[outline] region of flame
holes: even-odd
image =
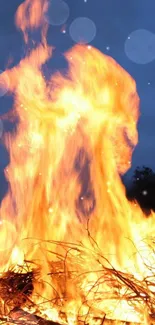
[[[1,272],[13,266],[18,270],[25,260],[34,261],[40,270],[40,278],[34,281],[32,300],[41,305],[39,313],[54,321],[61,320],[60,311],[65,312],[68,324],[75,324],[80,309],[82,315],[87,314],[91,303],[92,315],[97,310],[104,310],[111,318],[122,319],[126,318],[131,321],[141,321],[139,314],[128,307],[124,317],[122,311],[126,309],[126,300],[119,303],[113,298],[113,285],[110,293],[108,284],[100,279],[100,272],[105,268],[117,268],[122,272],[129,272],[139,279],[148,271],[145,262],[150,251],[149,244],[143,244],[142,252],[138,254],[143,238],[154,233],[153,216],[146,220],[140,208],[128,202],[125,196],[125,190],[120,177],[130,167],[133,150],[138,141],[137,124],[139,113],[139,100],[135,82],[130,75],[111,58],[93,47],[78,44],[64,54],[68,64],[68,72],[65,76],[58,72],[47,81],[41,69],[52,55],[53,50],[46,42],[47,25],[43,18],[48,6],[47,1],[35,0],[27,0],[17,9],[16,24],[23,31],[25,41],[28,45],[33,29],[41,28],[41,43],[36,45],[17,66],[6,71],[9,82],[9,90],[14,96],[13,113],[18,116],[19,122],[16,135],[5,135],[5,143],[10,155],[10,163],[5,172],[10,185],[9,190],[1,205],[1,216],[4,225],[1,229],[2,236],[0,253],[1,257]],[[58,279],[54,276],[49,277],[53,266],[63,269],[63,276]],[[94,297],[98,295],[103,298],[94,303]],[[58,302],[51,306],[50,300]],[[79,275],[75,278],[70,275],[75,273]],[[153,255],[150,261],[154,261]]]

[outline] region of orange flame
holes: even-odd
[[[119,177],[130,167],[133,148],[137,144],[138,138],[136,126],[139,114],[139,99],[134,81],[129,74],[112,59],[93,47],[80,45],[76,45],[65,54],[69,66],[68,75],[64,76],[59,71],[47,82],[44,77],[41,69],[52,54],[52,50],[46,43],[47,26],[44,21],[43,17],[48,7],[46,1],[36,0],[26,0],[18,9],[16,17],[16,24],[23,32],[26,43],[29,37],[29,30],[42,26],[42,42],[25,58],[21,61],[17,67],[7,71],[10,82],[10,90],[14,95],[14,110],[20,119],[16,136],[5,136],[5,142],[10,154],[10,164],[6,171],[6,175],[10,183],[10,189],[1,206],[1,215],[5,223],[4,236],[6,231],[11,233],[9,240],[5,237],[1,242],[8,250],[0,250],[2,271],[13,265],[23,264],[25,259],[35,261],[40,268],[41,272],[39,284],[34,282],[33,299],[38,303],[44,302],[44,309],[41,313],[54,320],[59,319],[60,304],[51,310],[50,304],[44,301],[50,300],[58,293],[68,319],[68,323],[74,324],[77,319],[77,314],[82,301],[86,300],[92,287],[90,295],[94,294],[93,288],[104,263],[105,267],[110,267],[110,263],[122,271],[129,270],[133,274],[141,276],[145,273],[145,266],[137,252],[138,246],[143,237],[153,233],[153,223],[152,218],[146,221],[140,208],[128,202],[125,196],[125,190]],[[62,264],[63,257],[67,261],[64,267],[65,278],[57,280],[52,276],[50,286],[48,274],[51,270],[51,260],[53,265]],[[73,281],[69,274],[73,270],[83,275],[80,289],[77,279]],[[117,308],[108,298],[105,303],[93,305],[94,308]],[[126,307],[123,301],[118,313],[121,320],[121,310]],[[106,291],[107,285],[102,283],[99,290]],[[134,319],[129,311],[129,320]],[[143,257],[147,256],[149,250],[145,251]],[[63,298],[64,290],[67,298]]]

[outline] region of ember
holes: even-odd
[[[92,325],[133,323],[150,324],[154,322],[155,308],[154,241],[153,236],[155,228],[153,212],[150,218],[146,219],[139,206],[127,201],[120,177],[130,167],[132,152],[138,140],[137,127],[139,112],[139,100],[134,79],[112,59],[92,47],[79,44],[68,51],[65,56],[69,66],[67,76],[58,72],[47,82],[42,73],[42,68],[51,56],[53,49],[46,43],[47,22],[44,18],[48,7],[46,0],[25,0],[18,9],[16,15],[16,26],[22,30],[27,45],[31,43],[32,30],[37,29],[41,31],[41,43],[34,46],[15,68],[3,72],[3,77],[9,79],[8,88],[14,96],[14,105],[12,113],[19,120],[16,135],[5,135],[4,141],[10,155],[10,164],[6,171],[6,176],[10,184],[9,190],[1,205],[1,220],[0,279],[0,312],[1,322],[20,324],[64,325],[85,324]]]

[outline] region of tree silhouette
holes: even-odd
[[[144,166],[142,168],[138,167],[136,169],[134,172],[133,178],[135,185],[138,185],[138,187],[141,183],[141,185],[145,183],[145,182],[147,183],[154,175],[154,173],[151,168]]]
[[[152,170],[151,168],[144,166],[141,167],[137,167],[135,171],[134,170],[133,181],[131,187],[127,191],[127,198],[130,200],[136,200],[141,207],[146,213],[147,210],[148,214],[151,210],[155,210],[155,174]]]

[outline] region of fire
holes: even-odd
[[[31,33],[35,28],[41,28],[42,43],[36,45],[17,66],[5,72],[9,81],[9,90],[14,96],[13,113],[19,117],[19,122],[16,135],[6,135],[4,140],[10,155],[10,164],[6,169],[6,176],[10,184],[10,188],[1,205],[1,247],[0,252],[1,262],[1,273],[14,266],[17,272],[29,260],[32,270],[39,270],[39,275],[34,279],[31,299],[39,308],[39,314],[54,321],[66,322],[72,325],[78,323],[78,317],[88,317],[88,311],[92,319],[100,312],[100,317],[105,315],[112,319],[143,322],[148,310],[144,311],[143,300],[139,307],[135,304],[135,308],[129,306],[125,298],[118,302],[117,297],[120,293],[125,296],[126,289],[115,284],[116,269],[120,272],[119,279],[123,277],[124,272],[131,274],[138,281],[151,272],[148,268],[148,262],[154,263],[154,256],[149,242],[145,239],[154,233],[153,213],[151,218],[146,220],[140,208],[128,202],[125,196],[125,190],[120,177],[130,167],[132,152],[138,140],[137,125],[139,114],[139,100],[134,79],[112,59],[93,47],[78,44],[64,54],[68,64],[68,72],[65,76],[58,72],[47,81],[42,72],[42,67],[52,55],[53,49],[49,47],[46,41],[47,24],[43,18],[48,6],[47,1],[35,0],[27,0],[17,9],[16,24],[24,34],[25,43],[29,44]],[[25,304],[24,309],[31,311],[32,307]]]

